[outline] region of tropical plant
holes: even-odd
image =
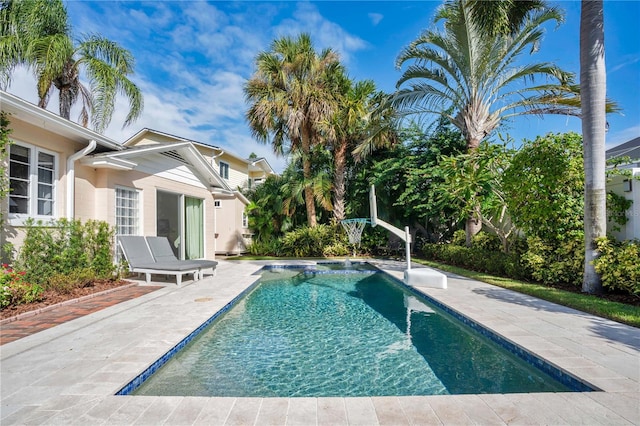
[[[444,21],[443,30],[427,30],[400,53],[396,62],[398,69],[410,62],[397,84],[398,89],[393,98],[393,103],[403,114],[435,114],[446,115],[453,124],[460,129],[466,140],[468,151],[476,150],[483,139],[494,131],[504,120],[514,116],[529,114],[559,113],[578,115],[578,109],[565,99],[573,76],[553,64],[544,62],[521,65],[518,61],[526,50],[535,51],[540,43],[543,33],[541,26],[550,21],[561,22],[563,17],[556,9],[536,9],[526,15],[511,35],[498,32],[493,34],[483,31],[471,7],[473,3],[466,0],[454,0],[447,2],[437,10],[435,22]],[[481,229],[480,217],[471,214],[466,221],[467,245],[471,243],[471,237]],[[524,84],[534,81],[536,77],[546,77],[556,83]]]
[[[433,174],[441,177],[442,181],[436,186],[439,201],[443,206],[453,203],[462,205],[460,212],[465,218],[472,214],[480,219],[484,225],[497,235],[506,254],[509,250],[509,240],[515,232],[516,228],[507,212],[507,198],[503,188],[502,179],[505,170],[509,167],[513,151],[504,145],[482,142],[478,149],[469,153],[441,158],[439,163],[433,170]]]
[[[329,121],[336,109],[337,103],[334,94],[343,71],[336,53],[329,49],[316,53],[309,34],[301,34],[296,39],[285,37],[273,41],[269,50],[258,54],[256,61],[256,73],[247,82],[244,87],[245,97],[250,106],[246,114],[246,118],[253,135],[261,142],[271,144],[275,152],[279,154],[297,152],[301,155],[305,185],[304,196],[308,225],[313,228],[317,223],[313,189],[310,185],[312,180],[311,155],[313,146],[321,143],[320,123]]]
[[[348,156],[354,152],[357,160],[361,158],[366,155],[373,149],[392,145],[398,140],[392,113],[389,109],[385,94],[376,91],[375,82],[368,80],[353,82],[343,75],[341,82],[336,112],[326,127],[326,145],[333,155],[333,218],[337,223],[345,218],[346,170],[348,162]]]
[[[581,96],[585,183],[584,192],[585,201],[584,205],[585,257],[582,291],[589,293],[602,293],[602,283],[593,262],[597,257],[596,240],[606,236],[606,184],[605,171],[606,167],[605,152],[606,110],[606,71],[605,66],[603,0],[582,0],[581,5],[580,32],[580,86]]]
[[[60,0],[7,0],[0,7],[0,29],[3,40],[0,44],[0,73],[5,84],[10,81],[11,71],[17,66],[23,65],[29,67],[36,76],[40,107],[46,108],[51,94],[57,89],[59,97],[59,113],[63,118],[70,119],[71,109],[77,102],[81,101],[80,123],[86,127],[90,119],[93,128],[101,133],[109,124],[114,112],[116,96],[120,94],[128,98],[130,109],[123,125],[129,125],[142,114],[143,98],[139,89],[130,79],[134,69],[134,59],[130,52],[116,43],[96,34],[86,36],[74,43],[66,9]],[[81,82],[81,73],[88,78],[88,87]]]
[[[508,169],[504,172],[503,185],[510,214],[518,227],[528,236],[539,237],[545,241],[553,243],[565,240],[572,231],[583,231],[583,199],[584,173],[582,157],[582,137],[574,132],[564,134],[549,134],[543,137],[538,137],[533,141],[525,140],[523,146],[514,156]]]

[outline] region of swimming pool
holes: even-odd
[[[216,319],[162,367],[158,366],[124,388],[119,394],[158,395],[231,396],[248,397],[421,395],[478,393],[543,392],[586,390],[572,382],[562,383],[512,354],[505,348],[463,324],[439,307],[422,298],[387,275],[370,271],[326,273],[327,267],[316,270],[280,267],[263,273],[260,283],[241,299],[227,312]]]

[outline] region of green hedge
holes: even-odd
[[[91,279],[112,279],[118,268],[113,264],[113,242],[114,232],[106,222],[90,220],[84,223],[78,220],[61,219],[47,223],[30,221],[26,223],[25,237],[14,263],[14,269],[24,271],[24,279],[28,282],[41,285],[46,289],[52,279],[57,282],[62,277],[67,277],[71,280],[75,277],[81,277],[79,284],[86,281],[89,274]]]
[[[596,241],[597,248],[600,253],[599,257],[594,262],[594,267],[597,273],[601,275],[603,286],[612,289],[625,291],[635,295],[640,295],[640,240],[627,241],[620,243],[611,240],[607,238],[601,238]]]

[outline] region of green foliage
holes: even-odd
[[[6,264],[2,264],[0,272],[0,310],[8,306],[35,302],[41,300],[41,296],[43,292],[43,288],[36,284],[31,284],[25,280],[25,271],[15,271]]]
[[[75,269],[67,273],[55,273],[48,278],[47,289],[63,294],[69,294],[75,289],[90,286],[99,276],[92,268],[85,268],[81,269]]]
[[[517,254],[507,254],[503,253],[498,250],[489,250],[480,248],[476,246],[467,247],[463,245],[445,244],[428,244],[423,247],[423,253],[427,259],[439,261],[452,265],[500,276],[508,276],[516,278],[525,278],[519,259]]]
[[[574,231],[583,229],[584,200],[584,173],[581,135],[574,133],[550,134],[531,141],[525,141],[524,146],[514,156],[510,166],[504,173],[503,185],[510,214],[514,223],[530,237],[538,237],[549,244],[565,241]]]
[[[626,198],[611,191],[607,192],[607,219],[611,226],[611,230],[616,231],[620,231],[622,226],[624,226],[628,221],[627,212],[634,202]]]
[[[615,290],[622,290],[635,295],[640,295],[640,240],[618,243],[607,238],[598,238],[595,243],[600,254],[594,261],[594,267],[597,273],[601,275],[602,283],[604,287]]]
[[[573,231],[560,243],[552,244],[543,240],[538,237],[529,237],[527,240],[528,250],[522,254],[521,261],[523,265],[534,280],[549,285],[565,283],[572,284],[580,286],[582,282],[582,276],[584,265],[584,237],[582,231]]]
[[[451,243],[452,244],[459,246],[465,246],[466,238],[466,234],[464,229],[460,229],[455,231],[452,238]]]
[[[302,227],[286,234],[282,239],[281,255],[285,256],[302,257],[319,257],[325,255],[325,248],[334,247],[341,243],[346,245],[344,232],[340,229],[338,225],[333,226],[321,224],[315,227]]]
[[[31,218],[26,224],[25,238],[16,258],[15,266],[20,269],[26,271],[25,280],[47,287],[51,278],[57,275],[68,276],[79,271],[90,269],[97,279],[109,279],[113,277],[116,267],[112,260],[114,231],[106,223],[91,220],[82,225],[81,221],[62,219],[45,224],[40,221],[35,223]]]

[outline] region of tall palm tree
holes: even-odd
[[[128,77],[133,74],[134,59],[130,52],[116,43],[98,35],[88,35],[74,44],[66,10],[60,0],[47,1],[41,0],[8,0],[3,3],[0,14],[3,41],[0,45],[0,64],[5,83],[10,82],[10,74],[15,66],[26,65],[32,69],[37,79],[39,106],[46,108],[51,94],[57,89],[59,96],[59,114],[69,120],[72,106],[81,101],[80,123],[87,127],[90,118],[93,129],[101,132],[109,125],[114,111],[116,96],[120,94],[128,98],[130,109],[123,126],[131,124],[142,113],[143,99],[140,90]],[[84,72],[90,86],[85,86],[80,79]]]
[[[536,10],[526,15],[519,27],[512,35],[499,32],[493,34],[485,32],[475,16],[472,7],[473,3],[467,0],[451,0],[438,9],[435,21],[444,20],[443,30],[427,30],[401,52],[396,62],[398,69],[410,62],[397,84],[398,91],[394,94],[393,103],[403,114],[444,114],[463,134],[467,142],[468,153],[476,150],[483,139],[498,127],[503,120],[519,115],[551,113],[577,115],[579,110],[570,102],[558,102],[558,93],[564,94],[571,93],[568,86],[573,76],[550,63],[534,63],[522,65],[516,62],[527,49],[535,50],[542,39],[543,32],[540,26],[549,21],[561,21],[562,15],[555,9]],[[481,229],[482,223],[477,214],[471,214],[466,221],[467,244],[471,243],[471,237]],[[555,83],[533,84],[535,77],[545,77]]]
[[[311,154],[313,146],[322,143],[321,123],[329,121],[337,106],[335,95],[338,82],[337,78],[343,71],[337,54],[329,48],[318,54],[315,50],[308,34],[301,34],[296,38],[284,37],[273,41],[269,51],[261,52],[256,59],[256,72],[244,87],[245,97],[250,106],[245,116],[254,136],[263,143],[271,143],[275,152],[279,154],[297,152],[301,155],[305,185],[304,194],[308,225],[313,228],[317,223],[312,180]]]
[[[602,285],[599,275],[595,271],[592,262],[597,256],[595,248],[595,239],[606,235],[605,141],[606,121],[606,80],[604,38],[603,0],[582,0],[581,7],[580,34],[580,82],[585,180],[585,210],[584,219],[585,241],[585,261],[582,291],[589,293],[601,293]]]
[[[376,91],[375,83],[371,80],[354,82],[344,75],[341,77],[337,110],[324,130],[326,137],[326,147],[331,151],[333,158],[333,218],[337,223],[345,218],[345,201],[346,189],[345,181],[349,155],[354,155],[354,159],[360,159],[362,150],[375,148],[392,144],[397,138],[395,129],[390,120],[391,114],[383,115],[378,112],[381,104],[388,108],[388,104],[380,101],[387,98],[382,93]]]

